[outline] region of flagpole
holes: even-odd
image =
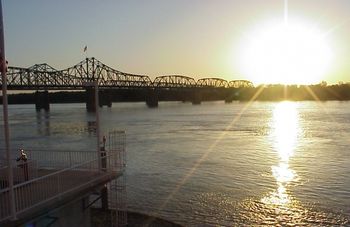
[[[2,80],[2,85],[3,107],[3,114],[4,126],[5,146],[8,171],[8,175],[9,193],[10,199],[9,203],[10,205],[10,209],[11,215],[13,219],[16,219],[15,203],[14,195],[13,180],[13,172],[11,159],[10,146],[9,132],[8,113],[7,87],[6,68],[7,68],[6,63],[5,53],[4,36],[3,20],[2,9],[2,4],[1,0],[0,1],[0,64]]]

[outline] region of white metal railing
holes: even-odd
[[[124,173],[123,175],[109,182],[107,186],[108,190],[108,205],[111,210],[111,215],[112,227],[117,226],[127,226],[127,204],[126,181],[126,177]],[[119,172],[123,173],[126,169],[126,151],[125,149],[126,135],[124,131],[113,131],[109,133],[109,139],[108,150],[116,154],[117,158],[113,159],[110,159],[113,163],[110,164]]]
[[[109,164],[112,166],[117,170],[121,172],[125,171],[126,165],[126,136],[125,131],[111,131],[113,132],[109,132],[108,147],[108,151],[114,153],[118,156],[114,159],[113,160],[114,162]]]
[[[115,152],[106,152],[106,155],[100,159],[97,158],[95,152],[95,159],[91,159],[88,161],[73,165],[69,167],[56,171],[52,171],[43,176],[42,176],[14,185],[15,206],[16,214],[19,214],[55,198],[62,196],[67,193],[78,189],[84,186],[89,185],[94,181],[99,179],[99,177],[104,177],[113,173],[117,173],[113,165],[112,165],[117,157]],[[6,219],[10,218],[9,195],[9,188],[0,190],[0,222]],[[98,170],[99,162],[107,164],[102,166],[102,170]]]
[[[14,159],[12,164],[13,176],[13,181],[15,185],[35,178],[38,176],[38,171],[37,162],[34,160],[29,160],[26,162],[16,162]],[[8,168],[5,164],[0,167],[0,189],[4,189],[4,188],[8,187],[8,183],[7,174]]]
[[[39,168],[44,168],[61,169],[65,168],[84,162],[91,160],[96,158],[96,150],[90,151],[63,150],[44,150],[28,148],[25,148],[24,152],[29,160],[36,160]],[[14,159],[20,155],[19,151],[14,150],[10,153],[14,154]],[[7,165],[5,161],[0,158],[0,168]],[[14,163],[15,166],[19,163]],[[2,151],[0,148],[0,154]]]
[[[126,164],[125,147],[125,131],[115,131],[109,134],[109,142],[107,147],[107,151],[101,151],[99,155],[94,151],[55,151],[27,149],[25,152],[28,159],[25,163],[25,168],[18,163],[13,160],[14,193],[15,205],[15,212],[17,216],[22,213],[56,198],[60,198],[66,194],[87,186],[93,186],[93,183],[102,178],[107,177],[106,179],[113,179],[117,176],[125,171]],[[7,170],[7,163],[0,159],[0,223],[5,220],[11,218],[10,203],[10,192],[8,187]]]
[[[26,151],[28,158],[33,160],[37,160],[39,168],[54,169],[61,169],[65,168],[97,158],[96,157],[96,151],[77,151],[69,150],[71,151],[53,150],[48,151],[46,150],[30,149]]]

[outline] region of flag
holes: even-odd
[[[83,50],[83,52],[86,52],[87,50],[87,46],[86,44]]]

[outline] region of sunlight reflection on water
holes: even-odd
[[[102,108],[100,112],[104,131],[117,128],[127,130],[127,142],[128,162],[127,173],[128,209],[147,214],[158,212],[158,216],[188,226],[349,226],[350,205],[349,154],[348,150],[350,134],[350,102],[328,102],[323,104],[335,120],[330,121],[316,102],[284,102],[278,103],[256,102],[245,112],[232,128],[227,130],[227,125],[240,111],[245,103],[236,103],[231,105],[215,102],[195,106],[178,103],[162,103],[158,109],[147,109],[144,104],[114,104],[111,109]],[[81,149],[90,150],[95,147],[94,130],[94,116],[85,112],[85,105],[68,105],[53,105],[50,113],[38,113],[25,106],[12,106],[11,118],[12,147],[24,146],[29,150],[47,148],[61,150]],[[163,209],[159,209],[171,192],[222,132],[226,134],[214,149]]]
[[[280,102],[275,108],[273,112],[273,116],[271,124],[274,147],[279,157],[279,163],[271,167],[273,176],[276,180],[277,185],[277,189],[270,193],[270,195],[265,197],[261,200],[265,204],[289,206],[291,202],[290,196],[288,193],[288,186],[289,182],[295,181],[297,177],[296,172],[289,167],[289,160],[293,155],[298,141],[299,125],[299,121],[296,103],[288,102]]]

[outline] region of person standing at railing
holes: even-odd
[[[102,149],[100,150],[105,150],[106,141],[106,137],[104,136],[103,135],[102,145]]]
[[[103,170],[106,170],[107,166],[106,153],[105,144],[106,146],[106,138],[104,135],[102,141],[102,146],[100,147],[101,157],[101,166]]]
[[[29,180],[28,165],[27,161],[28,159],[26,154],[23,149],[20,149],[21,155],[15,160],[18,162],[19,162],[21,163],[17,165],[21,168],[23,168],[24,180],[27,181]]]

